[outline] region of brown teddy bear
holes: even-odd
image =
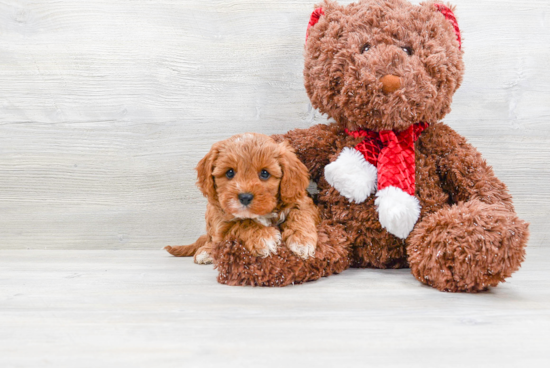
[[[236,285],[259,285],[280,286],[312,280],[352,267],[397,268],[410,267],[414,276],[423,283],[444,291],[478,292],[502,282],[521,266],[528,238],[528,224],[517,217],[507,188],[496,176],[477,150],[452,129],[440,121],[449,112],[453,95],[461,83],[464,69],[459,28],[451,6],[430,2],[414,5],[404,0],[365,0],[345,6],[327,0],[313,12],[308,27],[305,50],[305,87],[313,106],[335,120],[333,124],[295,130],[274,138],[288,141],[306,166],[319,191],[315,198],[322,220],[318,228],[319,241],[315,256],[303,261],[282,247],[278,255],[264,258],[252,256],[235,241],[219,244],[213,252],[220,282]]]

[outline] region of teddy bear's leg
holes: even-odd
[[[350,266],[349,245],[343,228],[339,225],[334,226],[325,221],[318,226],[318,245],[314,256],[305,260],[292,252],[284,245],[278,248],[278,252],[267,257],[257,257],[253,255],[237,240],[229,240],[216,244],[212,252],[215,267],[218,271],[218,282],[235,286],[286,286],[292,284],[298,284],[319,279],[319,278],[342,272]]]
[[[462,292],[477,292],[485,290],[490,286],[495,286],[518,269],[524,258],[528,234],[528,224],[518,218],[514,212],[501,205],[484,203],[478,200],[473,200],[448,207],[425,217],[415,228],[408,239],[407,249],[409,262],[413,275],[420,281],[441,291]]]
[[[368,234],[362,239],[358,239],[353,243],[352,254],[352,267],[361,268],[372,268],[391,269],[404,268],[408,267],[406,248],[402,240],[392,236],[386,232],[382,233],[375,233],[371,231],[367,231]]]

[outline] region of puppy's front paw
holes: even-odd
[[[282,234],[287,247],[295,254],[303,259],[307,259],[314,256],[317,243],[317,233],[315,232],[308,234],[296,231],[289,231]]]
[[[261,230],[256,232],[255,236],[243,242],[246,248],[252,253],[257,256],[266,257],[272,254],[277,254],[277,249],[281,242],[281,233],[276,228],[272,227],[266,227]]]
[[[313,257],[315,254],[315,245],[313,244],[288,243],[287,246],[290,250],[301,258],[304,259],[308,259],[309,257]]]
[[[213,263],[213,259],[210,254],[207,250],[200,250],[195,254],[194,258],[194,262],[197,264],[211,264]]]

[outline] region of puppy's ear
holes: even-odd
[[[196,168],[197,174],[197,185],[205,197],[210,201],[217,201],[217,194],[214,179],[212,174],[220,151],[221,143],[215,143],[205,157],[200,160]]]
[[[280,185],[280,192],[281,200],[285,203],[295,203],[300,198],[306,195],[306,191],[309,184],[309,175],[306,166],[297,158],[288,142],[284,141],[279,144],[281,152],[280,159],[280,163],[283,173]]]

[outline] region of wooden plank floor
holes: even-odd
[[[531,248],[522,269],[508,282],[489,292],[475,295],[442,293],[421,285],[405,270],[349,270],[342,274],[304,285],[278,289],[231,287],[217,284],[212,266],[195,266],[190,259],[173,258],[161,251],[133,250],[6,250],[0,251],[0,367],[303,367],[349,367],[353,366],[410,367],[550,367],[550,248]]]

